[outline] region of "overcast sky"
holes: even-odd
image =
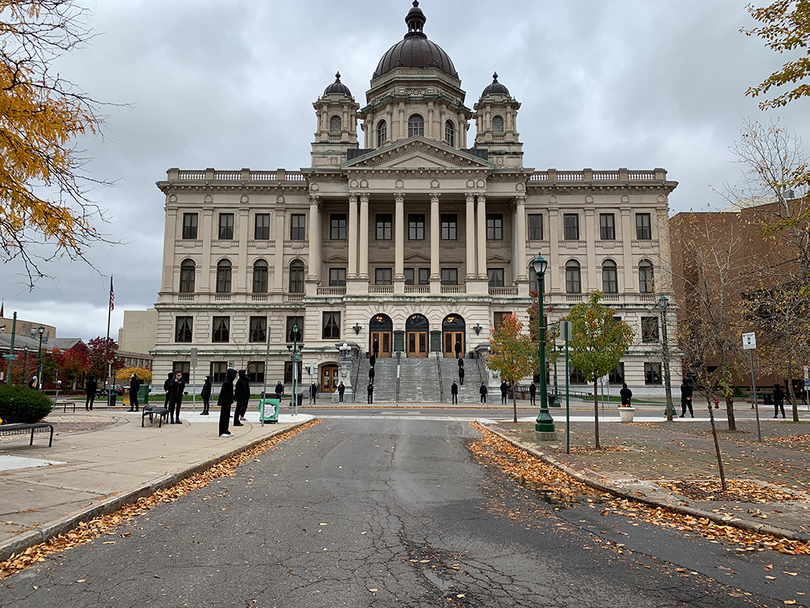
[[[96,247],[88,254],[99,273],[79,263],[58,262],[46,268],[57,280],[42,279],[30,294],[15,262],[0,266],[0,297],[4,298],[6,315],[57,326],[57,336],[87,339],[105,334],[109,275],[115,276],[116,305],[110,334],[115,338],[125,310],[148,308],[158,299],[163,241],[163,196],[155,186],[169,167],[267,170],[309,167],[310,146],[316,126],[312,104],[338,72],[361,106],[378,58],[404,35],[410,0],[296,0],[85,0],[88,24],[98,35],[85,47],[60,61],[60,71],[96,100],[128,105],[109,109],[104,136],[82,142],[92,160],[88,168],[96,179],[118,181],[91,194],[105,208],[109,222],[101,230],[124,245]],[[711,189],[740,182],[740,168],[727,148],[739,137],[744,118],[765,121],[779,118],[783,126],[802,135],[810,128],[810,100],[801,100],[777,112],[762,113],[744,91],[762,80],[786,59],[765,49],[761,41],[738,33],[752,24],[743,0],[616,1],[610,0],[423,0],[420,5],[427,17],[425,33],[451,56],[467,94],[466,105],[472,107],[495,71],[521,105],[518,121],[526,166],[539,170],[634,169],[664,168],[680,184],[670,198],[671,213],[726,204]]]

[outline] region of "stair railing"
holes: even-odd
[[[439,402],[443,402],[443,380],[441,366],[440,352],[436,351],[436,360],[438,373],[439,393]]]
[[[395,401],[398,406],[400,394],[400,382],[401,370],[400,366],[401,360],[401,351],[396,351],[396,394]]]
[[[358,391],[359,374],[360,364],[360,353],[359,349],[356,356],[352,353],[353,360],[354,378],[353,382],[352,401],[354,403],[356,402],[356,398]]]

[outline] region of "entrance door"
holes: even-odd
[[[321,368],[321,387],[320,391],[323,393],[331,393],[336,390],[338,383],[338,366],[327,365]]]
[[[408,357],[417,357],[426,358],[428,355],[428,332],[410,331],[407,335]]]
[[[392,355],[392,331],[371,331],[371,339],[370,352],[373,352],[373,346],[376,340],[379,347],[378,357],[385,358],[390,358]]]
[[[464,332],[452,331],[445,331],[443,338],[443,356],[446,358],[456,358],[456,343],[460,344],[460,353],[463,357],[465,351],[464,336]]]

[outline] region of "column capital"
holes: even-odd
[[[525,205],[527,199],[527,195],[519,195],[514,197],[514,202],[516,206]]]
[[[310,205],[319,205],[320,203],[320,196],[317,194],[310,193],[309,195],[308,193],[308,198]]]
[[[440,193],[430,193],[429,195],[431,202],[438,201],[441,195]]]
[[[368,203],[370,198],[370,193],[364,192],[362,193],[358,193],[359,198],[361,203]]]
[[[476,194],[471,192],[467,192],[466,194],[465,192],[465,198],[467,202],[474,202],[475,200]]]
[[[487,199],[487,197],[485,193],[477,193],[476,196],[478,200],[479,203],[485,203]]]
[[[404,193],[395,193],[394,196],[395,202],[399,204],[404,203],[405,195]]]
[[[349,202],[352,203],[357,203],[358,199],[358,195],[354,193],[350,193],[348,197]]]

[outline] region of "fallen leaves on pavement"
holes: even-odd
[[[798,500],[806,500],[810,497],[786,490],[781,489],[773,485],[767,485],[751,481],[731,479],[726,481],[727,489],[723,491],[719,480],[692,481],[688,480],[674,481],[657,481],[657,485],[664,487],[694,500],[706,501],[717,500],[729,500],[741,502],[768,502]]]

